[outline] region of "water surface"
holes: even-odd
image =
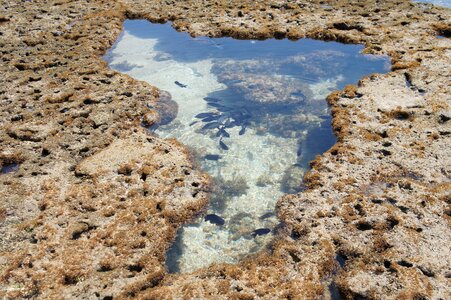
[[[430,3],[438,6],[442,6],[446,7],[451,8],[451,0],[415,0],[412,2],[426,3]]]
[[[202,168],[214,178],[214,185],[208,210],[193,223],[182,228],[173,247],[168,253],[168,267],[170,271],[189,272],[216,262],[234,263],[245,256],[263,248],[277,230],[279,224],[274,212],[276,200],[285,193],[297,193],[302,191],[302,179],[311,159],[327,150],[336,141],[331,129],[330,112],[325,99],[330,92],[356,82],[366,74],[389,71],[389,61],[386,57],[366,56],[360,54],[362,46],[307,40],[294,41],[282,40],[250,41],[227,38],[192,38],[188,34],[176,32],[169,25],[153,24],[146,21],[125,21],[123,34],[105,57],[110,67],[140,80],[144,80],[163,90],[160,104],[154,105],[163,117],[160,123],[150,129],[160,136],[176,138],[190,148]]]

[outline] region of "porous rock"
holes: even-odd
[[[0,165],[19,163],[19,170],[0,175],[0,252],[0,297],[7,299],[116,298],[268,298],[319,298],[328,295],[328,284],[332,282],[345,298],[392,299],[446,299],[451,297],[449,281],[451,261],[449,220],[450,160],[449,116],[450,86],[450,40],[436,35],[449,36],[451,14],[449,9],[402,1],[183,1],[60,1],[5,1],[0,9],[1,76],[0,95]],[[328,98],[333,114],[333,127],[338,139],[337,145],[311,163],[312,169],[305,176],[306,192],[281,198],[277,206],[278,216],[283,224],[270,248],[236,265],[216,265],[188,274],[167,274],[164,267],[165,253],[175,236],[176,229],[200,211],[207,201],[208,179],[194,168],[183,145],[151,136],[139,126],[144,120],[149,126],[159,118],[150,107],[157,102],[158,91],[149,85],[108,69],[101,57],[118,36],[125,18],[144,18],[158,23],[173,19],[175,29],[199,35],[262,39],[271,37],[296,39],[305,37],[365,44],[364,52],[391,55],[392,73],[364,77],[355,87],[332,93]]]

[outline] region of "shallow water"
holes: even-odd
[[[426,3],[430,3],[438,6],[442,6],[451,8],[451,0],[415,0],[412,2]]]
[[[9,163],[11,164],[7,164],[0,168],[0,174],[4,174],[14,172],[18,170],[19,170],[19,164],[15,163]]]
[[[389,60],[385,57],[359,55],[362,46],[310,40],[290,41],[286,40],[240,41],[229,38],[212,39],[203,37],[193,38],[185,33],[178,33],[168,25],[152,24],[146,21],[125,21],[123,32],[115,45],[104,57],[112,68],[149,83],[163,90],[160,104],[154,106],[162,116],[161,124],[150,129],[163,138],[173,137],[190,147],[201,167],[214,178],[214,186],[208,211],[193,223],[185,226],[180,230],[174,245],[168,253],[168,267],[171,272],[188,272],[218,262],[233,263],[267,245],[279,224],[274,211],[276,200],[285,193],[296,193],[302,191],[302,179],[309,161],[335,143],[330,123],[330,113],[325,98],[332,90],[340,89],[367,74],[389,71]]]

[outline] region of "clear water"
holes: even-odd
[[[4,166],[0,168],[0,174],[4,174],[14,172],[18,170],[19,170],[19,164],[13,163],[8,164],[2,165]]]
[[[451,0],[415,0],[412,2],[429,3],[439,6],[447,7],[451,8]]]
[[[389,61],[386,57],[366,56],[360,54],[361,46],[309,40],[292,41],[284,40],[251,41],[226,38],[213,39],[204,37],[194,38],[185,33],[176,32],[169,25],[153,24],[146,21],[126,21],[123,32],[115,45],[104,57],[112,68],[149,83],[163,90],[160,104],[152,106],[162,114],[162,123],[150,129],[163,138],[175,138],[190,147],[201,167],[212,176],[214,183],[210,204],[207,211],[191,224],[185,226],[180,230],[174,245],[167,255],[169,271],[187,272],[218,262],[234,263],[245,256],[261,249],[270,241],[279,224],[274,211],[276,200],[285,193],[296,193],[302,191],[302,179],[309,161],[336,143],[331,128],[331,117],[325,98],[333,90],[340,89],[367,74],[389,71]]]

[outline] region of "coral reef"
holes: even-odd
[[[236,1],[146,1],[142,0],[92,1],[5,1],[0,8],[1,79],[0,92],[0,167],[17,164],[17,170],[0,173],[0,274],[0,297],[6,299],[29,298],[49,299],[184,298],[269,298],[320,298],[328,293],[327,283],[332,282],[345,298],[390,299],[446,299],[451,297],[449,279],[451,273],[450,236],[450,94],[450,9],[401,1]],[[184,147],[173,140],[163,140],[147,133],[141,124],[151,125],[160,119],[155,108],[159,91],[149,85],[108,69],[101,57],[120,34],[121,24],[127,18],[145,18],[154,22],[174,21],[174,28],[199,35],[262,39],[271,37],[295,39],[306,37],[350,43],[364,43],[366,53],[387,54],[392,58],[392,73],[364,77],[358,84],[333,93],[328,98],[333,114],[332,125],[339,142],[311,163],[312,169],[304,177],[306,189],[303,193],[285,196],[278,202],[277,213],[283,224],[269,250],[255,255],[236,265],[219,264],[188,274],[167,274],[164,266],[165,256],[178,228],[197,214],[208,202],[209,180],[194,168]]]

